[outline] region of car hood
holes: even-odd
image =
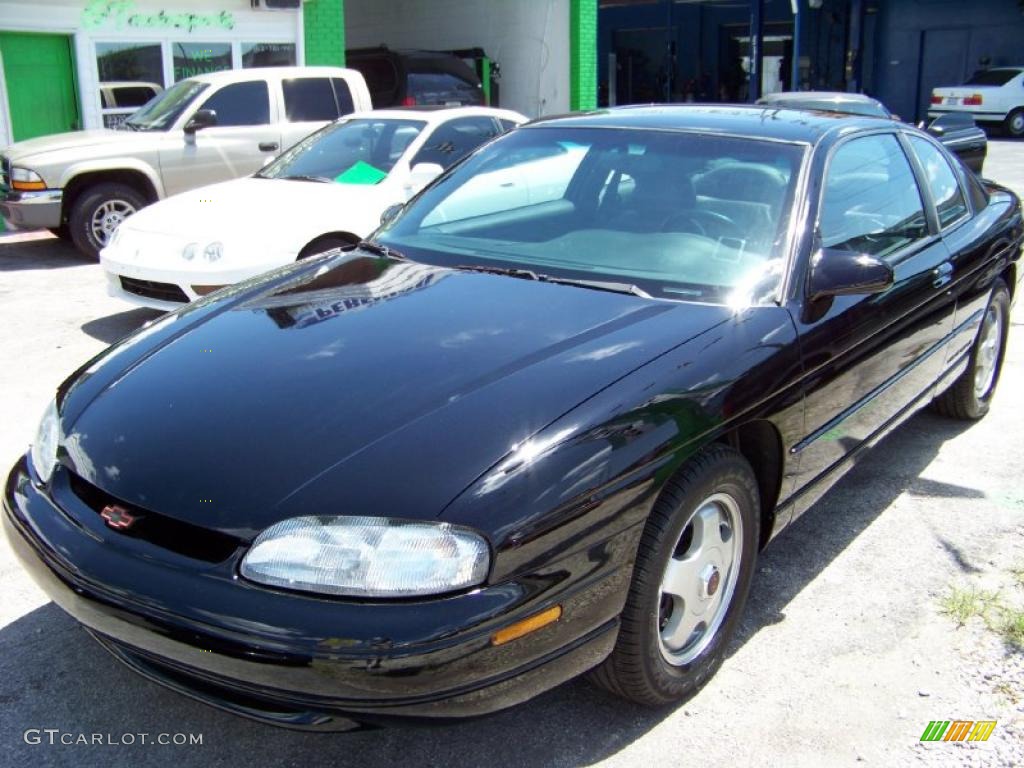
[[[127,142],[144,140],[151,138],[150,134],[125,130],[95,129],[49,135],[17,142],[2,151],[14,163],[23,162],[36,155],[49,152],[89,148],[101,145],[123,145]]]
[[[354,233],[361,237],[368,235],[378,224],[381,211],[401,198],[401,190],[386,181],[373,186],[247,177],[198,188],[175,195],[135,213],[125,222],[126,230],[179,237],[182,242],[213,240],[259,242],[282,235],[291,240],[301,240],[307,229],[317,234],[331,231],[361,229]],[[369,228],[352,226],[364,220],[370,220]]]
[[[62,389],[63,461],[86,480],[120,500],[185,521],[248,539],[270,524],[295,515],[386,515],[404,518],[434,518],[476,478],[519,443],[627,373],[728,318],[727,308],[691,305],[371,257],[356,252],[277,273],[168,319],[161,329],[93,363]]]

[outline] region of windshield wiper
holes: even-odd
[[[382,257],[400,260],[409,260],[406,256],[400,252],[387,246],[374,241],[364,240],[357,245],[357,248],[368,251]]]
[[[492,274],[499,274],[518,278],[534,280],[543,280],[547,277],[526,269],[503,267],[479,265],[455,265],[453,269],[464,271],[471,271]]]
[[[457,265],[454,269],[504,275],[524,279],[612,292],[624,293],[645,298],[653,297],[637,285],[623,282],[603,281],[586,279],[564,278],[536,272],[527,269],[477,265]]]
[[[275,177],[284,180],[307,181],[325,183],[333,183],[333,180],[325,177],[312,175],[300,175],[291,175]]]
[[[645,298],[653,298],[650,294],[634,284],[622,282],[554,277],[546,275],[539,275],[538,279],[547,282],[581,287],[598,290],[628,294]]]

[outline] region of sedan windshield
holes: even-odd
[[[122,125],[132,130],[168,130],[185,110],[208,85],[194,80],[183,80],[157,95],[129,117]]]
[[[794,184],[806,149],[801,145],[691,133],[626,129],[546,127],[542,125],[513,132],[483,148],[428,189],[395,220],[379,232],[377,240],[415,260],[446,266],[464,266],[513,272],[513,276],[570,280],[607,290],[612,286],[657,297],[715,302],[730,301],[741,288],[754,300],[773,296],[782,272],[782,248],[788,227]]]
[[[353,184],[375,184],[384,179],[426,125],[423,121],[400,119],[373,119],[366,118],[340,121],[327,126],[298,143],[261,171],[257,177],[269,178],[331,181]]]

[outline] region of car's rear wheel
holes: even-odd
[[[75,201],[69,219],[70,236],[77,248],[83,253],[94,258],[98,258],[100,250],[108,244],[116,228],[125,218],[146,205],[148,201],[137,191],[128,185],[112,182],[98,184],[83,191]]]
[[[1014,138],[1019,138],[1024,136],[1024,108],[1018,108],[1011,111],[1005,119],[1004,124],[1007,133]]]
[[[622,697],[653,707],[679,701],[695,694],[721,664],[728,642],[738,625],[750,586],[759,538],[759,500],[756,480],[749,464],[738,452],[724,445],[714,445],[693,458],[670,480],[650,515],[640,542],[631,586],[621,618],[620,633],[612,654],[590,675],[596,683]]]
[[[1002,367],[1009,323],[1010,295],[1005,283],[998,279],[995,284],[971,350],[967,368],[950,387],[933,401],[933,406],[936,411],[949,417],[966,420],[976,420],[982,418],[988,411],[998,383]]]

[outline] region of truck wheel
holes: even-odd
[[[1005,129],[1010,136],[1017,138],[1024,136],[1024,108],[1018,108],[1011,111],[1007,116],[1004,123]]]
[[[100,250],[107,245],[117,226],[128,216],[147,204],[146,199],[132,187],[121,183],[108,182],[95,185],[82,192],[73,205],[69,219],[69,228],[72,241],[83,254],[98,259]]]

